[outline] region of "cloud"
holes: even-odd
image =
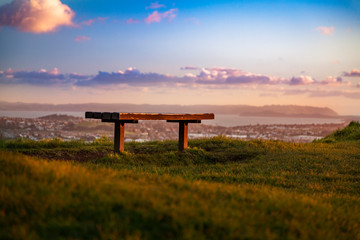
[[[196,78],[196,83],[200,84],[215,85],[263,85],[276,84],[282,82],[283,80],[279,78],[264,75],[245,72],[237,69],[229,68],[223,68],[215,67],[213,68],[203,68],[200,73]]]
[[[334,26],[328,27],[320,26],[315,29],[325,35],[332,35],[335,31]]]
[[[69,84],[70,80],[63,74],[61,74],[57,68],[48,71],[44,69],[42,69],[39,71],[15,71],[10,69],[4,72],[3,76],[1,76],[0,81],[0,83],[11,84],[27,84],[32,85],[45,86],[61,84]]]
[[[69,79],[76,80],[85,80],[90,78],[91,77],[87,75],[83,75],[75,73],[72,73],[68,75]]]
[[[148,16],[144,21],[148,24],[155,23],[155,22],[158,23],[162,21],[163,19],[167,19],[168,21],[172,21],[177,15],[177,13],[178,9],[174,8],[175,9],[171,9],[163,13],[159,13],[158,11],[155,11]]]
[[[140,23],[140,21],[136,19],[131,18],[125,21],[127,22],[125,23],[130,24],[135,24]]]
[[[84,21],[79,24],[79,25],[83,25],[90,26],[94,23],[96,19],[91,19]]]
[[[244,76],[235,77],[231,77],[227,78],[226,83],[229,84],[271,84],[271,78],[267,76],[261,75],[242,75]]]
[[[60,0],[13,0],[12,2],[4,5],[0,7],[0,26],[8,26],[15,27],[19,30],[24,32],[41,33],[52,32],[57,30],[61,26],[72,26],[76,25],[72,21],[75,14],[66,4],[62,4]]]
[[[155,3],[151,3],[150,6],[146,7],[146,9],[153,9],[163,8],[167,7],[163,4],[159,4],[157,0]]]
[[[17,71],[10,69],[1,72],[4,74],[0,74],[0,83],[5,84],[24,84],[40,86],[66,85],[74,85],[78,81],[84,81],[92,78],[94,76],[87,75],[83,75],[75,73],[67,74],[63,74],[56,68],[50,70],[42,69],[38,71]]]
[[[80,22],[77,26],[79,27],[83,25],[90,26],[94,23],[97,22],[103,22],[107,20],[109,18],[105,17],[96,17],[98,18],[94,18],[84,21]]]
[[[109,19],[107,18],[109,17],[97,17],[97,20],[101,22],[103,22]]]
[[[350,72],[345,72],[344,71],[343,76],[348,77],[360,77],[360,70],[358,69],[354,69]]]
[[[348,81],[344,81],[341,77],[337,77],[329,76],[328,78],[324,80],[319,82],[319,84],[325,85],[329,85],[336,86],[345,85],[350,86],[351,84],[352,83]]]
[[[99,85],[97,86],[106,85],[114,85],[125,84],[133,86],[151,86],[164,84],[167,85],[171,85],[177,82],[183,82],[187,77],[180,78],[168,75],[155,73],[142,73],[135,68],[128,68],[125,72],[121,71],[115,72],[111,72],[111,73],[99,71],[96,76],[88,80],[82,81],[78,81],[75,85],[82,86],[88,86]]]
[[[308,76],[300,76],[298,77],[292,77],[289,82],[289,85],[310,85],[315,83],[316,82],[312,77]]]
[[[199,68],[194,66],[184,66],[186,67],[182,67],[179,69],[184,70],[199,70]]]
[[[82,42],[91,40],[91,38],[84,36],[77,36],[77,38],[76,36],[74,40],[77,42]]]
[[[239,69],[216,67],[198,69],[198,74],[188,73],[183,76],[176,76],[151,72],[144,73],[134,68],[129,68],[124,71],[110,72],[100,71],[95,75],[83,75],[75,73],[63,74],[56,67],[52,70],[28,71],[17,71],[10,69],[4,71],[0,71],[0,84],[25,84],[39,86],[54,86],[83,87],[108,89],[132,87],[148,89],[153,88],[160,88],[175,89],[179,87],[198,89],[234,89],[239,88],[256,89],[273,93],[289,95],[307,95],[313,97],[324,97],[339,96],[356,99],[360,98],[359,90],[360,86],[360,82],[355,86],[339,77],[334,77],[330,76],[322,81],[315,81],[311,76],[305,76],[293,77],[289,79],[261,74],[246,72]],[[195,67],[188,66],[183,68],[195,70]],[[342,86],[341,90],[338,86]]]

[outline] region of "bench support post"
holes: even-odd
[[[179,121],[179,143],[178,147],[179,151],[183,151],[183,150],[187,149],[188,145],[188,122],[184,121]]]
[[[119,153],[124,151],[124,139],[125,127],[125,123],[121,121],[115,121],[114,134],[114,153]]]
[[[125,127],[125,123],[138,123],[138,121],[136,120],[114,120],[102,119],[102,122],[109,122],[114,123],[114,153],[117,153],[124,152],[124,145]]]
[[[201,123],[201,120],[167,120],[167,122],[178,122],[179,124],[179,137],[178,150],[181,151],[185,150],[188,146],[188,124],[191,123]]]

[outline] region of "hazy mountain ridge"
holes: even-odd
[[[286,105],[272,105],[260,106],[238,105],[162,105],[140,104],[128,104],[124,103],[112,104],[90,103],[80,104],[49,104],[27,103],[15,102],[17,103],[5,102],[0,102],[0,110],[7,111],[52,111],[56,112],[87,111],[92,111],[127,112],[157,112],[180,113],[199,113],[212,112],[216,114],[238,114],[244,116],[285,117],[337,117],[338,115],[335,111],[329,108],[325,108],[308,106]]]

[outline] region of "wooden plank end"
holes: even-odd
[[[85,118],[93,118],[93,112],[85,112]]]

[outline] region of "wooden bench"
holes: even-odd
[[[201,120],[207,120],[214,119],[214,113],[192,114],[173,114],[151,113],[132,113],[110,112],[85,112],[85,118],[99,119],[103,122],[109,122],[114,123],[114,153],[124,152],[124,143],[125,123],[138,123],[139,120],[165,120],[168,122],[179,122],[179,151],[182,151],[187,148],[188,144],[188,123],[201,123]]]

